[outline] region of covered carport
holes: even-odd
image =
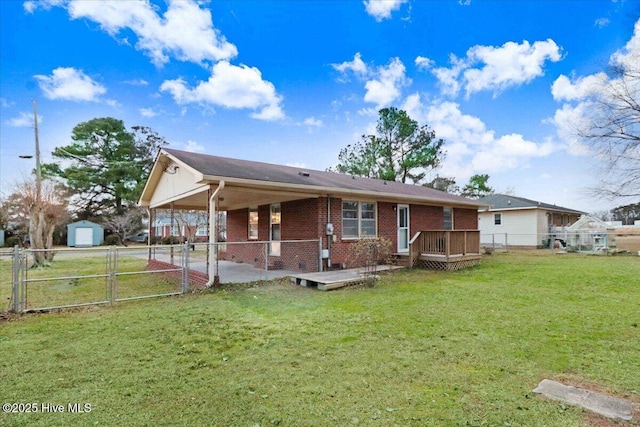
[[[205,164],[201,155],[176,150],[162,149],[159,152],[138,204],[148,209],[149,217],[149,231],[150,241],[154,242],[155,230],[153,225],[157,209],[165,209],[173,212],[179,210],[196,210],[207,211],[209,242],[215,244],[218,238],[217,212],[247,208],[251,206],[275,204],[305,198],[319,197],[320,195],[302,191],[294,191],[287,184],[257,179],[246,179],[252,171],[238,170],[237,165],[222,163],[217,165]],[[206,269],[208,277],[207,287],[217,283],[217,257],[212,244],[207,246],[207,258]]]

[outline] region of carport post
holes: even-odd
[[[221,179],[215,191],[210,195],[208,203],[209,209],[209,246],[213,246],[209,252],[208,257],[208,281],[205,286],[208,288],[215,285],[219,285],[218,257],[217,238],[217,232],[216,205],[219,193],[224,189],[225,181]]]
[[[188,241],[184,243],[182,250],[183,250],[183,293],[188,293],[190,289],[189,274],[189,270],[190,266],[189,261],[189,243]]]

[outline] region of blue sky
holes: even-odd
[[[584,110],[584,87],[613,61],[640,49],[640,2],[628,0],[442,1],[437,0],[357,1],[108,1],[0,1],[0,189],[6,195],[13,181],[33,169],[33,161],[17,159],[19,155],[34,154],[33,99],[37,99],[42,157],[47,162],[54,147],[69,144],[72,127],[83,121],[108,116],[124,120],[126,126],[149,125],[170,142],[170,147],[216,155],[319,169],[336,165],[340,149],[373,132],[379,107],[401,107],[422,124],[429,124],[445,141],[446,159],[440,173],[464,184],[473,173],[487,173],[495,190],[590,212],[622,204],[595,199],[585,194],[585,187],[597,185],[598,174],[594,156],[569,133],[569,125]]]

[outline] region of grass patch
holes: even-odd
[[[586,422],[582,411],[534,396],[530,391],[545,377],[576,384],[591,384],[601,391],[637,400],[640,392],[640,310],[640,262],[634,257],[550,256],[503,254],[484,258],[482,266],[457,272],[400,271],[384,276],[374,288],[355,288],[323,293],[280,282],[167,299],[147,300],[82,310],[23,316],[0,325],[0,383],[3,402],[91,403],[92,411],[84,414],[2,414],[1,425],[261,425],[311,426],[322,425],[581,426]]]

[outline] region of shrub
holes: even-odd
[[[122,245],[122,242],[120,236],[116,234],[112,234],[105,237],[104,241],[104,245],[112,246],[115,245]]]
[[[17,236],[12,236],[5,239],[5,246],[8,247],[13,247],[17,244],[18,245],[20,245],[20,238]]]
[[[351,245],[349,249],[349,264],[354,267],[364,267],[365,284],[372,285],[376,278],[377,266],[390,263],[392,253],[390,240],[383,237],[376,238],[369,238],[361,239]]]
[[[183,242],[183,238],[182,237],[174,236],[166,236],[162,238],[161,243],[167,245],[181,244]]]

